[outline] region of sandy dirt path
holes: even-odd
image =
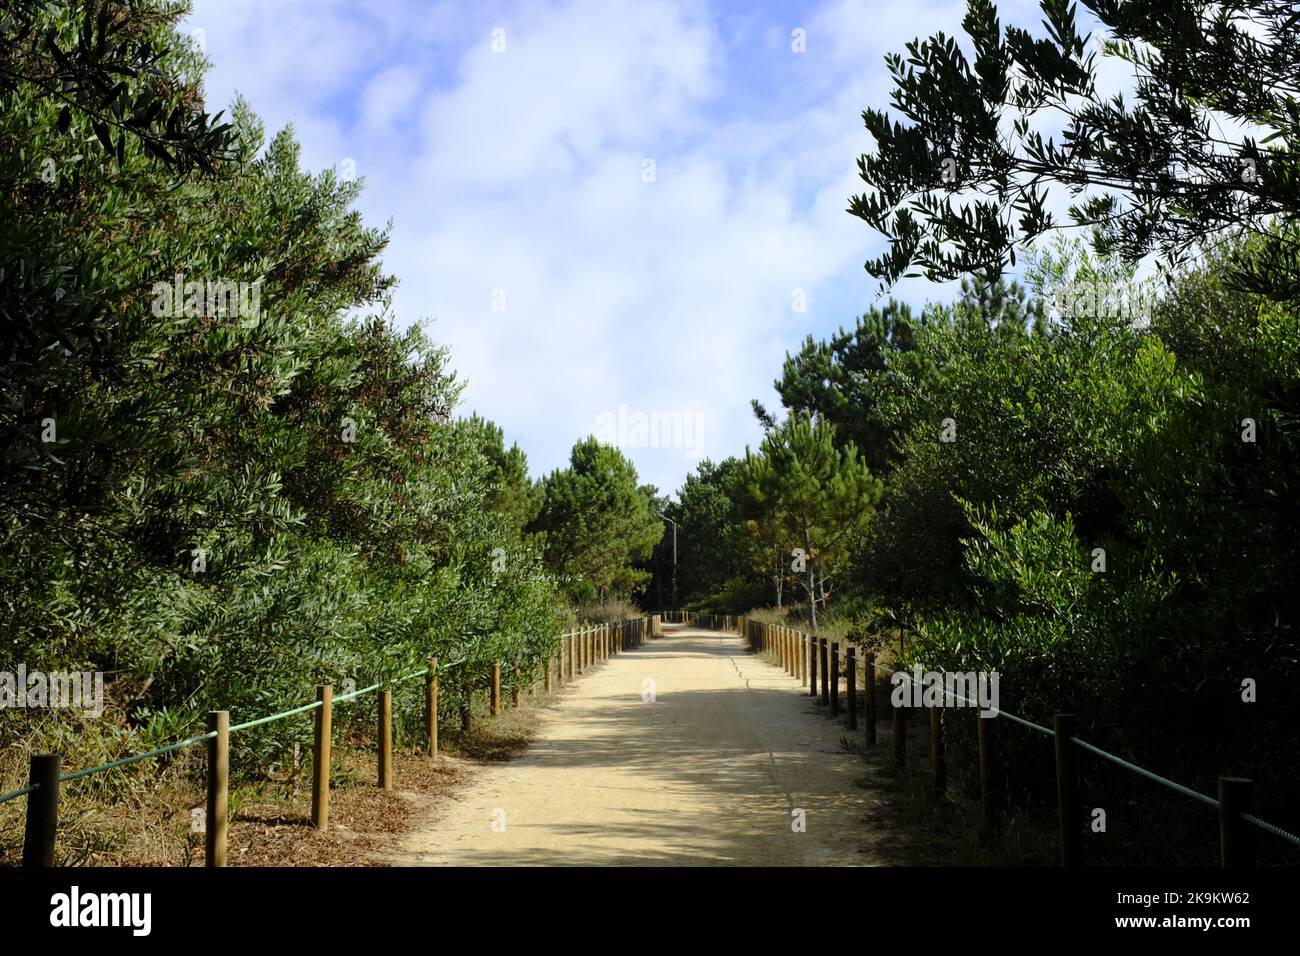
[[[483,767],[466,786],[407,837],[391,862],[400,865],[867,865],[882,862],[869,845],[869,822],[878,798],[853,783],[866,772],[860,757],[841,751],[842,720],[829,720],[786,672],[749,654],[740,637],[669,625],[664,636],[609,660],[565,688],[543,712],[538,735],[522,758]],[[794,832],[792,810],[806,811],[806,831]],[[654,702],[642,700],[646,680],[653,681]]]

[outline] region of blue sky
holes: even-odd
[[[400,280],[393,305],[399,323],[432,320],[431,335],[451,349],[452,365],[468,383],[461,412],[476,411],[496,421],[527,453],[534,476],[564,465],[574,440],[595,432],[603,416],[642,413],[691,417],[690,447],[625,447],[643,479],[673,492],[702,456],[721,459],[759,441],[749,399],[777,405],[772,386],[784,356],[809,334],[823,337],[869,307],[878,290],[862,266],[884,243],[844,209],[859,187],[854,162],[871,144],[859,118],[864,107],[888,105],[888,79],[881,57],[919,35],[959,33],[964,4],[931,0],[832,0],[826,3],[590,2],[335,2],[331,0],[197,0],[185,28],[196,32],[214,66],[206,84],[210,110],[244,95],[272,133],[293,123],[309,169],[354,169],[367,185],[358,207],[371,225],[394,222],[385,267]],[[950,296],[943,288],[912,280],[894,293],[915,303]],[[1000,3],[1003,19],[1033,26],[1040,18],[1035,4]],[[796,30],[803,30],[805,52],[794,50]],[[802,289],[807,311],[795,310]]]

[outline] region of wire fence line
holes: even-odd
[[[207,746],[206,807],[200,809],[205,848],[204,862],[207,867],[226,867],[230,807],[230,734],[306,713],[314,713],[315,733],[311,764],[311,825],[324,832],[329,826],[333,705],[378,691],[377,755],[378,787],[393,790],[393,692],[395,687],[425,676],[424,737],[417,750],[431,758],[438,757],[439,674],[471,663],[467,656],[383,680],[335,697],[329,684],[318,685],[316,701],[231,726],[227,710],[208,711],[208,732],[149,751],[62,775],[59,754],[32,754],[29,785],[0,796],[0,804],[27,796],[22,859],[24,866],[49,867],[55,864],[60,784],[206,742]],[[526,661],[490,661],[489,708],[493,717],[502,714],[502,666],[514,668],[514,706],[521,706],[524,689],[552,691],[554,676],[564,685],[566,660],[570,680],[627,649],[638,648],[660,631],[659,615],[644,616],[584,626],[560,634],[556,647]],[[466,671],[467,684],[460,684],[461,732],[468,731],[475,683],[483,677],[482,673]],[[544,673],[539,680],[538,664]]]
[[[65,774],[60,775],[58,779],[60,783],[70,782],[88,776],[160,756],[210,740],[217,736],[215,730],[152,750]],[[318,709],[323,705],[319,700],[281,712],[229,726],[229,734]],[[354,699],[385,687],[382,681],[332,698],[335,703]],[[28,795],[39,789],[40,784],[30,784],[0,796],[0,804]],[[428,675],[430,669],[426,667],[386,683],[391,686],[404,683],[418,677]],[[463,657],[455,661],[439,664],[438,671],[442,672],[469,662],[467,658]],[[559,636],[561,640],[571,637],[579,631],[566,631]]]
[[[1189,798],[1218,809],[1221,805],[1219,800],[1170,779],[1103,749],[1078,737],[1070,737],[1071,742],[1101,758]],[[1242,818],[1260,828],[1294,845],[1300,846],[1300,837],[1286,831],[1251,814],[1243,814]],[[1005,716],[1016,722],[1048,736],[1055,736],[1054,730],[999,709],[995,712],[1000,716]],[[980,704],[941,686],[945,702],[951,697],[976,707]],[[873,662],[877,670],[885,673],[904,675],[909,682],[916,683],[911,674],[904,670],[892,670]]]
[[[1179,783],[1103,749],[1076,736],[1070,735],[1066,739],[1083,750],[1192,800],[1222,810],[1221,800]],[[890,677],[897,675],[910,684],[925,689],[936,687],[942,692],[944,704],[951,698],[980,709],[982,704],[962,695],[942,684],[919,682],[906,670],[891,668],[872,659],[868,662],[877,671]],[[805,632],[780,625],[772,625],[742,617],[735,617],[736,625],[743,637],[754,641],[753,628],[759,629],[759,641],[767,642],[766,628],[773,626],[788,630],[803,648],[813,640],[825,642],[828,638],[812,638]],[[1240,818],[1255,827],[1295,846],[1300,846],[1300,837],[1250,813],[1242,812]],[[1046,736],[1056,738],[1056,730],[998,708],[995,714]],[[707,615],[715,628],[720,621],[728,627],[734,616]]]

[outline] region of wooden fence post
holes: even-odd
[[[835,640],[830,647],[830,714],[836,717],[839,713],[839,668],[840,660],[839,641]]]
[[[1219,781],[1220,856],[1222,867],[1250,867],[1255,865],[1255,836],[1250,824],[1240,815],[1253,812],[1253,781],[1247,778],[1220,776]]]
[[[474,690],[472,676],[467,662],[466,667],[464,687],[464,698],[460,709],[462,733],[470,733],[472,726],[472,709]]]
[[[552,665],[553,659],[549,654],[544,664],[545,669],[544,682],[544,687],[545,693],[549,694],[553,691],[552,674]]]
[[[940,704],[935,704],[930,707],[930,725],[931,759],[933,775],[933,795],[936,800],[940,799],[946,791],[946,763],[944,749],[943,716],[944,707]]]
[[[816,638],[819,647],[820,667],[822,672],[821,693],[820,699],[823,704],[830,704],[829,653],[828,638]]]
[[[979,750],[980,784],[986,840],[996,832],[997,822],[997,798],[994,786],[994,761],[992,728],[993,718],[986,718],[980,711],[976,717]]]
[[[847,692],[847,729],[852,731],[857,729],[857,683],[856,648],[851,642],[847,647],[847,672],[846,676]]]
[[[389,687],[379,689],[379,734],[378,779],[379,787],[385,790],[392,790],[392,692]]]
[[[907,709],[905,705],[894,705],[893,710],[893,739],[894,763],[897,768],[904,768],[906,761],[906,715]]]
[[[1072,743],[1077,731],[1077,716],[1072,714],[1056,714],[1053,721],[1056,761],[1059,823],[1061,840],[1062,866],[1081,866],[1083,861],[1082,826],[1078,785],[1078,769],[1077,752]]]
[[[311,815],[313,826],[319,830],[328,830],[330,770],[332,734],[332,685],[317,686],[317,699],[321,706],[316,710],[314,731],[312,805]]]
[[[818,670],[817,663],[818,659],[817,644],[816,640],[810,635],[805,635],[805,640],[808,650],[810,695],[815,699],[818,695]]]
[[[876,656],[874,652],[867,652],[864,657],[864,716],[866,745],[874,746],[877,741],[877,731],[876,682],[877,678],[876,663]]]
[[[429,659],[429,673],[426,681],[425,712],[427,743],[427,754],[432,758],[436,758],[438,754],[438,658]]]
[[[492,716],[496,717],[500,715],[501,711],[500,688],[500,663],[492,663],[490,691],[490,712]]]
[[[205,863],[207,867],[225,867],[227,860],[227,835],[229,756],[229,713],[225,711],[210,711],[207,716],[207,730],[217,735],[207,741],[208,772],[207,777],[207,800],[205,822]]]
[[[47,868],[53,866],[57,829],[57,814],[61,757],[57,754],[34,754],[30,756],[29,771],[29,786],[36,787],[27,795],[22,864],[23,868]]]

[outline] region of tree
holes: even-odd
[[[528,478],[527,455],[514,443],[506,450],[503,432],[499,426],[474,414],[470,418],[458,420],[457,427],[471,434],[478,449],[492,467],[489,480],[493,490],[490,499],[490,507],[505,516],[513,528],[520,532],[536,518],[541,506],[541,487]]]
[[[975,274],[961,279],[961,295],[953,309],[956,321],[985,325],[1012,339],[1022,339],[1027,335],[1044,335],[1047,330],[1045,308],[1041,298],[1030,296],[1029,292],[1016,281],[1006,281],[1001,275],[990,281],[982,274]]]
[[[1048,183],[1062,183],[1077,200],[1070,211],[1074,223],[1096,226],[1098,251],[1136,261],[1154,249],[1177,262],[1210,234],[1242,228],[1260,237],[1261,245],[1238,269],[1241,280],[1276,297],[1300,294],[1300,248],[1287,229],[1300,215],[1300,45],[1295,38],[1300,16],[1289,0],[1243,0],[1214,4],[1191,0],[1083,0],[1109,33],[1103,53],[1133,66],[1133,99],[1103,98],[1096,86],[1097,54],[1079,33],[1071,0],[1042,0],[1047,39],[1001,23],[992,0],[970,0],[963,26],[976,53],[973,63],[945,33],[907,44],[907,57],[892,53],[885,59],[894,83],[891,99],[906,125],[871,107],[862,116],[878,147],[858,160],[861,178],[874,192],[851,198],[850,211],[889,238],[890,249],[865,265],[884,285],[918,272],[939,280],[977,272],[994,275],[1015,262],[1015,249],[1059,225],[1045,208]],[[1064,123],[1059,143],[1041,131],[1060,115]],[[1221,131],[1236,125],[1245,131],[1239,139]]]
[[[927,362],[928,355],[917,350],[917,333],[938,321],[982,323],[1012,337],[1046,333],[1044,306],[1015,281],[1008,283],[1000,277],[991,283],[979,275],[962,279],[962,296],[953,308],[947,310],[931,306],[916,315],[908,304],[891,299],[881,308],[874,307],[858,319],[852,332],[841,329],[827,341],[816,342],[810,335],[796,355],[787,355],[776,389],[788,411],[814,414],[833,424],[837,443],[852,442],[874,474],[886,476],[894,462],[892,443],[911,422],[900,422],[889,400],[899,387],[892,380],[902,376],[914,384],[936,372]],[[757,415],[767,431],[776,426],[772,417],[755,402]]]
[[[807,599],[810,630],[817,632],[816,604],[818,600],[817,575],[827,576],[842,553],[841,548],[869,518],[883,486],[871,473],[851,443],[836,447],[832,425],[811,415],[795,414],[765,436],[757,455],[748,451],[736,478],[743,511],[761,529],[767,526],[779,542],[797,542],[790,554],[792,568],[801,573]]]
[[[68,4],[41,4],[20,0],[6,0],[0,7],[0,98],[21,87],[38,98],[44,108],[57,108],[56,131],[71,140],[79,139],[80,127],[89,127],[107,159],[122,168],[128,143],[135,143],[151,158],[177,170],[198,169],[213,176],[222,160],[236,158],[234,128],[203,112],[199,79],[203,62],[190,44],[178,44],[172,28],[186,11],[178,6],[168,9],[156,4],[127,4],[117,0],[89,0]]]
[[[812,413],[834,425],[838,441],[853,443],[873,470],[879,473],[888,470],[890,431],[875,398],[872,377],[886,369],[886,354],[914,351],[914,334],[918,321],[909,305],[890,299],[883,308],[873,308],[858,319],[852,332],[841,329],[827,341],[816,342],[810,335],[796,355],[786,355],[781,378],[774,384],[784,406],[792,412]]]
[[[439,658],[466,662],[443,686],[448,707],[478,684],[493,661],[527,669],[554,650],[553,585],[488,499],[498,484],[475,436],[447,424],[461,392],[447,355],[418,326],[399,330],[389,315],[391,282],[379,260],[387,234],[365,226],[354,207],[361,184],[303,171],[291,130],[266,139],[255,114],[240,102],[233,111],[239,155],[191,165],[162,161],[130,134],[108,146],[75,108],[65,130],[44,55],[99,57],[103,31],[159,50],[107,110],[154,86],[187,110],[201,112],[202,64],[175,28],[180,6],[144,0],[136,3],[27,4],[18,20],[39,26],[11,46],[0,43],[0,223],[0,657],[36,668],[107,671],[113,718],[89,748],[95,756],[172,741],[217,707],[252,717],[303,702],[318,683],[390,678]],[[8,708],[0,714],[0,748],[38,739],[43,720],[62,741],[73,739],[61,717]],[[240,766],[250,770],[310,732],[300,723],[282,722],[251,730]],[[0,31],[14,37],[14,3],[0,12]]]
[[[529,531],[544,533],[545,565],[561,580],[573,599],[582,599],[585,585],[592,589],[596,597],[627,596],[651,578],[649,572],[632,567],[635,562],[646,560],[664,533],[663,524],[651,508],[653,489],[638,487],[636,469],[621,452],[590,437],[574,445],[569,468],[552,472],[542,481],[542,507]]]
[[[729,494],[730,482],[740,462],[735,458],[728,458],[717,464],[704,458],[679,489],[677,501],[665,503],[664,513],[678,523],[678,574],[681,604],[698,605],[725,594],[747,575],[749,566],[745,552],[749,545],[748,536],[741,534],[733,500]],[[663,538],[656,550],[656,585],[671,575],[671,531]],[[670,586],[665,581],[660,593],[668,593]]]

